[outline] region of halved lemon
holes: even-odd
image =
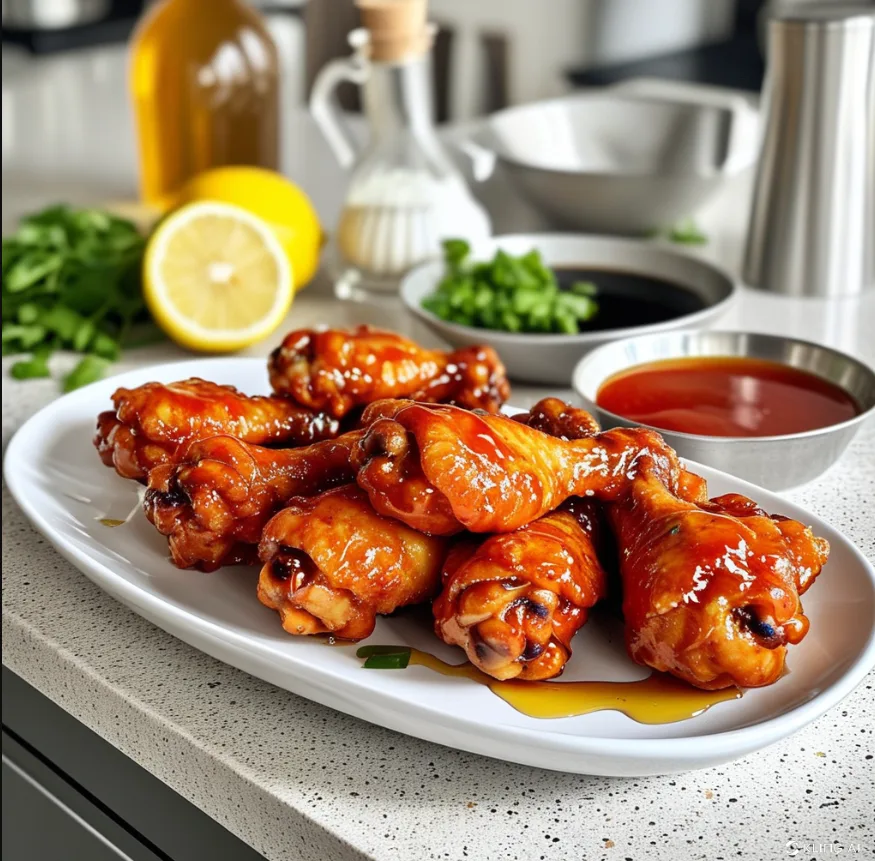
[[[144,263],[144,294],[147,305],[156,322],[177,343],[193,350],[207,352],[229,352],[241,349],[264,338],[276,329],[287,313],[295,294],[290,263],[279,241],[265,222],[237,206],[207,201],[186,205],[175,211],[160,223],[148,243]]]
[[[318,268],[323,235],[315,208],[303,190],[280,173],[254,166],[230,165],[210,169],[192,177],[178,193],[176,203],[180,205],[196,202],[213,201],[239,206],[267,223],[280,242],[293,268],[296,292],[312,280]]]

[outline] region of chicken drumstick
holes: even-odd
[[[449,534],[466,529],[473,532],[510,532],[552,511],[570,496],[590,496],[600,500],[618,499],[638,473],[638,462],[644,457],[656,458],[664,467],[674,487],[682,476],[677,456],[654,430],[617,428],[587,439],[558,439],[502,415],[480,415],[450,406],[413,404],[400,411],[393,419],[374,422],[362,442],[363,466],[356,478],[380,513],[395,517],[420,530],[435,534]]]
[[[104,464],[114,468],[123,477],[143,481],[154,466],[172,462],[184,443],[220,434],[228,434],[248,443],[261,444],[305,445],[338,436],[339,422],[324,413],[315,413],[281,397],[245,396],[232,387],[192,378],[168,385],[152,382],[133,389],[119,388],[112,397],[114,409],[99,414],[94,442]]]
[[[259,554],[264,563],[259,579],[258,596],[262,603],[279,612],[284,630],[294,635],[328,633],[342,639],[362,639],[372,634],[378,614],[388,614],[399,607],[428,600],[436,591],[448,541],[418,533],[398,521],[376,514],[365,493],[353,484],[307,499],[294,499],[265,526]]]
[[[496,413],[510,393],[504,367],[494,350],[484,346],[469,347],[452,353],[425,349],[400,335],[363,326],[350,330],[300,330],[289,333],[270,358],[269,367],[271,383],[275,391],[311,409],[325,411],[339,418],[357,407],[385,398],[408,398],[432,403],[445,402]]]
[[[266,522],[292,497],[315,495],[325,490],[354,480],[361,441],[366,430],[360,429],[310,446],[288,449],[269,449],[246,443],[229,436],[217,436],[191,443],[180,455],[178,463],[168,463],[151,470],[144,502],[145,515],[169,541],[171,556],[177,567],[212,570],[224,564],[255,561],[255,550]],[[362,417],[364,425],[376,418],[393,414],[409,402],[383,400],[368,407]]]
[[[748,499],[735,494],[700,503],[681,499],[667,487],[666,476],[652,463],[642,463],[641,472],[622,501],[607,508],[619,548],[627,647],[632,659],[658,670],[667,671],[703,689],[718,689],[730,686],[753,687],[771,684],[782,675],[788,645],[800,642],[809,627],[798,596],[812,583],[828,557],[828,543],[794,520],[769,516]]]
[[[608,580],[597,555],[601,526],[601,514],[592,501],[574,498],[559,509],[514,532],[486,537],[472,536],[451,549],[443,570],[443,589],[433,605],[436,634],[448,644],[461,646],[476,667],[497,679],[545,680],[561,673],[570,655],[570,640],[587,619],[589,609],[604,596]],[[557,398],[545,398],[529,412],[513,418],[557,437],[581,439],[598,433],[598,423],[585,410],[569,407]]]

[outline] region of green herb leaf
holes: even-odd
[[[75,209],[60,205],[47,208],[24,219],[15,234],[2,240],[2,345],[4,354],[33,350],[42,346],[86,352],[104,360],[117,359],[120,349],[120,340],[135,325],[149,320],[141,289],[141,270],[145,239],[132,223],[97,209]],[[21,365],[16,374],[26,374],[41,368],[31,360]],[[106,363],[93,361],[83,365],[92,374]],[[83,371],[70,376],[75,382]]]
[[[91,342],[96,332],[96,328],[94,324],[91,320],[86,319],[81,322],[75,332],[72,339],[72,345],[74,350],[81,352],[85,350]]]
[[[488,329],[515,332],[544,332],[575,333],[599,311],[595,285],[590,282],[577,282],[567,290],[560,289],[554,272],[545,265],[539,252],[534,249],[519,257],[499,249],[490,261],[471,261],[469,244],[463,240],[452,239],[444,241],[445,272],[434,293],[422,299],[422,307],[444,320],[458,324]]]
[[[90,348],[92,353],[110,361],[117,361],[120,351],[119,343],[104,333],[98,332],[94,338]]]
[[[24,352],[32,349],[44,339],[47,333],[45,327],[37,324],[23,325],[12,324],[3,327],[2,336],[4,347],[8,344],[13,351]]]
[[[671,241],[679,244],[694,245],[704,245],[709,241],[707,235],[701,231],[692,219],[686,219],[673,227],[668,233],[668,237]]]
[[[46,256],[42,255],[34,255],[21,261],[9,274],[4,280],[3,288],[11,293],[21,292],[42,280],[48,275],[61,267],[64,259],[59,255]]]
[[[50,370],[47,363],[34,360],[23,360],[14,363],[10,369],[10,373],[13,378],[20,380],[36,378],[44,378],[50,376]]]
[[[63,392],[69,392],[101,379],[109,363],[107,359],[94,355],[86,355],[63,380]]]
[[[35,378],[44,378],[50,376],[50,370],[48,364],[48,360],[52,351],[50,347],[44,346],[35,351],[33,355],[30,359],[17,362],[12,365],[10,373],[13,378],[21,380]]]
[[[38,318],[40,314],[40,309],[38,305],[34,303],[25,303],[18,308],[17,315],[18,322],[21,324],[26,325],[34,323]]]

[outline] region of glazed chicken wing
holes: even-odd
[[[616,428],[585,439],[554,438],[536,429],[500,415],[481,415],[448,406],[414,404],[400,411],[394,419],[373,423],[363,442],[363,465],[356,478],[377,510],[432,534],[451,534],[464,528],[473,532],[510,532],[550,512],[571,496],[590,496],[603,501],[619,497],[636,475],[640,458],[647,457],[659,459],[675,487],[681,474],[677,457],[656,432],[643,429]]]
[[[606,594],[607,578],[596,552],[601,532],[601,514],[592,501],[574,498],[557,510],[516,531],[487,537],[472,536],[451,549],[443,571],[443,589],[433,605],[436,634],[448,644],[461,646],[475,666],[497,679],[545,680],[560,674],[568,660],[572,636],[586,621],[589,609]],[[529,413],[513,416],[516,421],[562,439],[580,439],[594,436],[600,429],[592,415],[552,397],[537,403]]]
[[[150,472],[144,506],[146,516],[169,541],[172,560],[181,568],[195,567],[209,571],[225,564],[255,561],[255,550],[266,522],[292,497],[315,495],[325,490],[354,480],[359,453],[359,444],[365,432],[362,428],[309,446],[290,449],[268,449],[225,435],[192,442],[179,456],[179,462],[161,465]],[[362,418],[365,424],[381,416],[392,415],[409,402],[384,401],[369,405]]]
[[[527,412],[517,414],[512,417],[515,421],[557,438],[565,440],[583,439],[596,436],[601,430],[598,422],[593,415],[584,409],[571,406],[559,398],[548,397],[540,400]]]
[[[263,444],[305,445],[334,437],[339,433],[338,421],[322,413],[315,413],[281,397],[251,397],[243,395],[234,388],[194,378],[168,385],[153,382],[131,389],[119,388],[113,396],[114,409],[99,414],[94,442],[104,464],[114,468],[122,477],[144,480],[152,468],[172,461],[182,446],[190,441],[226,433],[248,443]]]
[[[385,398],[408,398],[421,401],[453,403],[466,408],[497,412],[510,393],[504,367],[495,352],[489,347],[469,347],[452,353],[425,349],[401,335],[361,326],[351,331],[335,330],[320,331],[302,330],[291,332],[272,355],[269,364],[271,384],[277,393],[291,398],[303,406],[341,417],[357,407]]]
[[[667,671],[703,689],[718,689],[730,686],[753,687],[771,684],[782,675],[788,645],[800,642],[809,627],[798,596],[812,583],[828,557],[828,544],[798,522],[766,514],[751,501],[735,494],[703,503],[681,500],[669,489],[659,471],[644,465],[624,500],[608,507],[619,550],[627,646],[632,659],[658,670]]]
[[[229,436],[216,436],[191,443],[178,464],[167,463],[150,471],[144,506],[146,516],[161,533],[168,537],[172,561],[180,568],[196,567],[209,572],[223,565],[257,562],[256,549],[264,526],[273,514],[292,496],[315,493],[352,480],[355,474],[352,459],[362,432],[358,431],[303,448],[274,450],[250,444]]]
[[[443,589],[433,605],[436,634],[448,644],[462,646],[472,664],[497,679],[545,680],[560,674],[571,654],[571,638],[586,621],[589,609],[605,595],[607,579],[597,555],[593,531],[597,529],[599,514],[594,503],[577,499],[512,533],[464,539],[450,551],[443,573]]]
[[[351,484],[308,499],[294,499],[267,524],[259,549],[264,564],[258,581],[258,596],[262,603],[279,612],[284,630],[295,635],[329,633],[338,638],[363,639],[373,632],[377,615],[390,613],[400,607],[430,599],[438,588],[441,567],[446,551],[447,540],[423,535],[396,521],[375,513],[363,491]]]

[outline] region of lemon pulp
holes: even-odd
[[[145,258],[144,289],[147,304],[157,323],[178,343],[195,350],[222,352],[240,349],[266,337],[279,325],[289,308],[294,293],[291,268],[278,240],[265,223],[239,207],[213,202],[200,202],[182,207],[160,224],[150,241]]]

